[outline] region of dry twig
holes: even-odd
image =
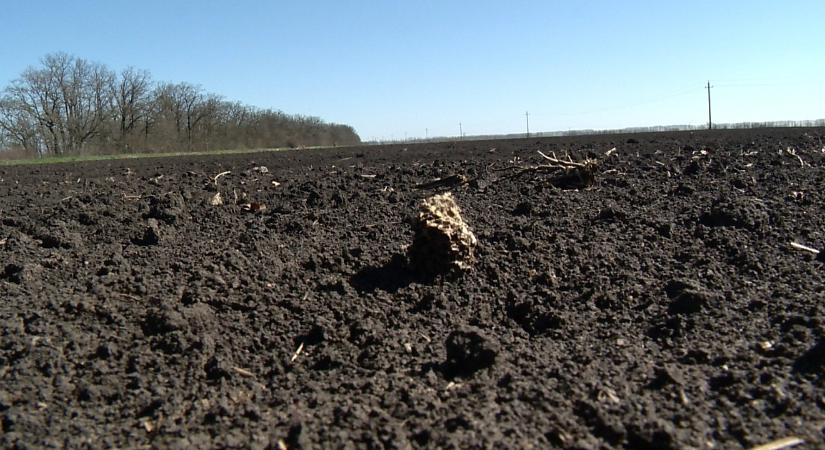
[[[301,353],[304,347],[304,346],[303,342],[302,342],[292,356],[290,362],[294,362],[298,357]]]
[[[795,242],[791,242],[790,244],[794,249],[806,251],[816,254],[820,254],[820,250],[801,244]]]
[[[223,176],[231,173],[231,171],[223,171],[225,172],[218,173],[213,179],[214,184],[217,185],[217,182],[219,178]]]
[[[786,152],[790,155],[796,157],[799,161],[803,168],[806,164],[802,159],[796,152],[796,150],[790,147],[786,147]]]
[[[761,445],[752,448],[749,450],[780,450],[796,446],[805,442],[805,441],[797,437],[788,437],[780,439]]]
[[[238,374],[244,377],[250,378],[254,378],[254,374],[248,370],[240,367],[233,367],[232,369]]]

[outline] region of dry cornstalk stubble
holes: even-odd
[[[501,181],[509,179],[521,177],[530,174],[551,174],[550,183],[554,186],[563,189],[582,189],[590,186],[594,184],[596,180],[596,174],[600,165],[600,160],[592,158],[586,158],[580,161],[574,161],[568,154],[567,159],[558,159],[554,153],[550,157],[539,150],[538,153],[547,163],[533,166],[523,167],[519,166],[506,168],[501,170],[518,170],[514,173],[495,181]],[[608,156],[616,150],[612,149],[604,155]]]

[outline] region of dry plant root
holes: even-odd
[[[552,181],[555,186],[562,188],[583,188],[591,186],[595,183],[595,174],[599,166],[599,162],[595,159],[587,158],[580,162],[575,162],[568,156],[568,161],[556,159],[555,154],[551,157],[546,155],[540,151],[537,152],[550,163],[539,167],[544,167],[548,169],[560,169],[562,173],[555,175]]]
[[[599,167],[599,162],[597,159],[587,158],[581,161],[575,161],[568,155],[566,160],[557,158],[553,153],[551,157],[538,150],[539,155],[549,163],[534,166],[524,167],[516,167],[517,171],[513,174],[499,179],[498,181],[519,177],[530,174],[553,174],[549,182],[554,186],[563,189],[582,189],[593,185],[596,180],[596,173]],[[611,152],[606,155],[609,156]]]

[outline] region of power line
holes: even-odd
[[[755,79],[740,79],[718,80],[716,85],[713,87],[765,87],[788,86],[810,85],[812,84],[821,85],[821,80],[803,79],[789,79],[779,80]]]
[[[564,117],[588,115],[614,111],[631,109],[641,106],[658,103],[672,99],[696,93],[696,87],[688,88],[668,94],[652,97],[636,102],[598,108],[590,110],[585,110],[566,112],[561,113],[557,112],[550,113],[546,112],[532,113],[533,116]]]

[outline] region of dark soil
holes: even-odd
[[[790,436],[803,438],[809,447],[824,448],[825,400],[825,262],[814,253],[792,248],[790,242],[825,248],[825,129],[780,129],[450,143],[0,168],[0,447],[486,448],[745,448]],[[408,268],[405,249],[412,241],[411,219],[423,197],[451,189],[479,243],[474,269],[464,274],[421,278]],[[574,191],[553,187],[551,173],[527,172],[515,177],[513,167],[543,164],[536,151],[601,160],[592,186]],[[220,191],[223,205],[209,203]]]

